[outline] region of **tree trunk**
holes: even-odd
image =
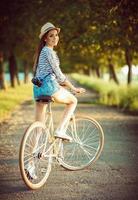
[[[132,81],[132,58],[130,54],[130,52],[128,48],[126,48],[125,53],[126,64],[128,65],[128,77],[127,82],[129,85]]]
[[[15,57],[13,53],[14,52],[11,52],[9,58],[9,69],[10,77],[11,87],[15,87],[15,80],[16,78],[17,82],[19,86],[20,84],[18,73],[17,65]]]
[[[119,82],[117,78],[117,75],[116,75],[114,67],[112,63],[111,62],[111,58],[108,58],[109,64],[108,66],[109,68],[110,79],[113,79],[117,85],[118,83],[119,85]]]
[[[4,53],[0,52],[0,89],[6,89],[4,77],[4,73],[3,60],[3,54]]]
[[[10,77],[11,87],[15,87],[15,63],[14,56],[11,54],[9,57],[9,69]]]
[[[99,67],[96,67],[95,69],[97,77],[100,78],[101,76],[100,77],[100,72]]]
[[[18,85],[20,85],[19,75],[18,74],[18,70],[16,69],[15,75],[17,82]]]
[[[29,69],[28,64],[25,60],[24,65],[24,83],[28,83],[29,81]]]

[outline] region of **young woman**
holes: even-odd
[[[62,87],[63,84],[69,88],[76,93],[81,93],[85,91],[83,88],[78,88],[74,87],[70,81],[68,81],[66,77],[62,72],[60,68],[60,64],[59,59],[55,51],[54,52],[54,47],[57,46],[59,39],[58,33],[60,32],[60,29],[55,27],[54,25],[48,22],[43,27],[42,25],[40,36],[39,34],[40,41],[36,55],[35,60],[34,66],[35,70],[35,75],[33,83],[34,83],[33,87],[34,97],[36,100],[42,96],[51,96],[53,97],[55,102],[66,104],[66,107],[63,114],[62,118],[56,131],[55,132],[55,137],[61,138],[70,141],[72,140],[72,138],[66,134],[66,125],[69,121],[75,109],[77,104],[77,100],[75,96],[69,92],[69,91]],[[35,115],[35,120],[40,121],[44,123],[45,118],[46,104],[35,101],[36,108]],[[33,160],[30,160],[26,165],[25,169],[27,175],[29,179],[37,179],[37,176],[35,172],[35,164]],[[34,138],[34,146],[38,146],[35,140],[37,138]]]
[[[39,34],[40,42],[35,59],[35,76],[42,84],[39,88],[38,85],[34,85],[33,92],[34,90],[34,98],[36,99],[40,96],[48,95],[53,97],[55,102],[66,104],[66,107],[59,125],[55,133],[55,137],[62,138],[62,139],[71,140],[72,138],[66,134],[65,130],[65,126],[69,120],[75,109],[77,104],[77,100],[75,96],[69,92],[69,91],[62,87],[63,84],[76,93],[81,93],[85,91],[83,88],[77,88],[73,86],[73,85],[66,77],[62,72],[60,68],[60,64],[59,59],[55,51],[54,52],[54,47],[58,45],[59,40],[59,36],[60,28],[55,27],[54,25],[49,22],[42,26],[40,36]],[[36,102],[36,115],[35,119],[44,122],[46,105],[45,104]]]

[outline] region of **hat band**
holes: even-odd
[[[53,29],[56,29],[56,27],[50,27],[48,28],[43,31],[45,33]]]

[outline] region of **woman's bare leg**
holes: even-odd
[[[35,121],[41,121],[39,122],[45,123],[46,108],[47,106],[46,104],[38,102],[35,102]],[[33,145],[32,151],[34,151],[36,148],[38,144],[39,139],[41,135],[41,128],[37,128],[37,131],[32,139]]]
[[[53,95],[54,99],[56,102],[66,104],[66,107],[64,111],[63,115],[59,124],[57,128],[57,130],[64,130],[66,126],[66,125],[70,119],[77,105],[77,100],[75,96],[65,89],[61,87],[61,89]]]
[[[39,121],[43,123],[45,122],[45,117],[47,104],[42,103],[38,102],[36,102],[35,105],[35,121]]]

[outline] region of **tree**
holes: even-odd
[[[9,58],[9,70],[10,74],[11,86],[14,87],[15,87],[15,78],[17,81],[18,85],[20,85],[19,77],[18,76],[17,63],[15,58],[15,54],[14,56],[13,52],[11,52]]]
[[[16,33],[18,29],[18,16],[20,12],[19,5],[17,4],[17,0],[11,2],[6,0],[5,1],[1,1],[1,11],[0,18],[1,16],[0,25],[1,34],[0,37],[0,48],[4,53],[5,56],[6,54],[6,58],[9,59],[9,69],[11,81],[11,86],[14,87],[15,85],[14,80],[16,76],[17,79],[17,83],[20,84],[18,74],[18,69],[15,57],[15,49],[17,45],[19,37]]]
[[[3,60],[3,52],[0,52],[0,89],[6,89],[4,78],[4,73]]]
[[[38,1],[30,0],[31,1],[23,0],[6,1],[1,0],[2,7],[2,11],[0,14],[1,18],[0,25],[1,30],[0,41],[0,48],[8,55],[7,50],[12,51],[15,56],[23,60],[25,64],[24,67],[26,78],[29,72],[29,67],[33,65],[33,55],[39,40],[38,36],[42,25],[48,21],[49,21],[56,25],[60,25],[61,29],[60,38],[60,43],[58,47],[58,51],[65,66],[70,65],[70,71],[73,70],[75,65],[81,69],[85,66],[83,71],[87,73],[94,69],[99,77],[102,65],[101,65],[100,61],[102,58],[108,67],[112,65],[112,70],[110,70],[115,81],[117,82],[117,77],[115,73],[114,62],[112,55],[117,54],[118,51],[124,51],[126,55],[126,61],[129,62],[130,68],[134,53],[137,54],[137,47],[136,43],[137,39],[137,28],[136,30],[137,18],[136,9],[134,10],[136,6],[136,1],[132,0],[129,7],[128,0],[121,1],[119,0],[96,0],[78,0],[74,1],[58,0],[58,5],[56,0],[47,1],[45,0]],[[120,61],[120,57],[118,57],[118,64]],[[110,64],[106,61],[110,60]],[[131,75],[129,79],[131,82]]]
[[[110,32],[111,29],[112,33],[113,34],[108,34],[111,41],[112,42],[110,48],[119,49],[121,49],[125,54],[125,59],[129,69],[128,72],[128,84],[130,84],[132,80],[132,62],[135,52],[138,52],[137,41],[138,43],[138,28],[137,30],[138,24],[138,20],[137,5],[137,1],[135,0],[130,1],[128,0],[121,0],[115,1],[113,0],[109,2],[109,10],[110,16],[108,21],[107,19],[108,24],[107,28],[107,32]],[[106,43],[109,40],[105,40]]]

